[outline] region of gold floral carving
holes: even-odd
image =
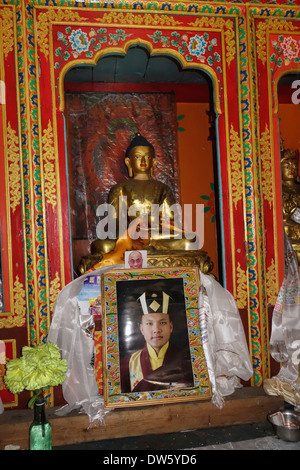
[[[50,285],[50,308],[51,312],[53,312],[55,303],[58,295],[61,289],[61,284],[58,272],[56,272],[55,277],[51,282]]]
[[[49,36],[49,28],[50,24],[54,22],[71,21],[83,21],[87,19],[82,17],[78,13],[71,10],[53,9],[48,9],[47,12],[39,14],[37,22],[38,30],[38,44],[42,53],[48,58],[49,52],[49,44],[48,40]]]
[[[238,309],[239,308],[246,308],[247,306],[247,298],[248,294],[247,289],[247,278],[246,273],[241,267],[239,262],[238,261],[237,270],[237,296],[236,301]]]
[[[149,266],[158,267],[179,267],[198,266],[201,272],[205,274],[211,274],[213,269],[214,265],[210,258],[206,252],[202,250],[178,250],[162,251],[157,250],[153,251],[149,251],[147,255],[147,262]]]
[[[19,281],[19,277],[17,276],[14,284],[13,293],[13,304],[14,302],[13,314],[5,318],[0,319],[0,328],[5,328],[20,327],[26,325],[26,319],[25,296],[25,292],[23,284]]]
[[[21,200],[20,179],[20,171],[19,150],[19,146],[18,137],[16,131],[12,129],[11,124],[8,122],[7,131],[8,159],[8,172],[10,201],[10,205],[13,212],[15,211],[16,207],[20,204]]]
[[[47,202],[52,205],[53,209],[55,208],[56,204],[56,174],[55,169],[56,165],[54,147],[53,131],[52,126],[49,119],[48,128],[43,131],[42,141],[43,151],[43,165],[45,190],[45,194]]]
[[[98,20],[105,23],[130,25],[131,24],[135,25],[158,26],[177,26],[183,23],[180,21],[176,21],[172,16],[155,14],[149,14],[139,15],[131,13],[126,13],[118,12],[120,13],[113,12],[109,12],[111,13],[106,13]]]
[[[279,32],[283,32],[287,33],[289,31],[293,31],[299,29],[290,22],[292,21],[284,21],[277,19],[264,19],[264,21],[259,21],[256,34],[257,40],[257,54],[259,59],[264,63],[266,62],[267,58],[266,35],[269,32],[274,31]]]
[[[3,36],[4,41],[3,42],[3,51],[6,58],[8,54],[8,53],[12,51],[13,49],[14,40],[13,33],[13,13],[11,9],[9,8],[0,8],[0,21],[1,19],[0,28],[1,32]]]
[[[232,187],[232,198],[236,208],[236,206],[238,201],[240,201],[242,197],[243,191],[242,171],[241,164],[241,146],[239,137],[238,133],[234,129],[231,123],[230,134],[230,164]]]
[[[273,193],[272,188],[272,162],[270,140],[270,132],[266,123],[265,130],[261,135],[260,143],[261,145],[261,151],[262,173],[262,179],[263,191],[264,199],[269,203],[270,209],[272,206]]]
[[[274,260],[272,259],[271,265],[268,267],[266,275],[267,296],[268,300],[268,304],[274,306],[276,302],[277,298],[276,288],[277,284],[277,272]]]
[[[226,58],[228,67],[236,55],[236,43],[234,25],[234,21],[230,19],[226,20],[220,17],[202,17],[197,19],[192,23],[188,24],[194,27],[209,28],[224,31],[226,52]]]

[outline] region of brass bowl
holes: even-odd
[[[276,434],[282,440],[295,442],[300,440],[300,413],[296,411],[292,410],[281,410],[276,412],[270,413],[267,417],[269,422],[271,423]]]

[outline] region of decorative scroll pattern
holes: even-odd
[[[61,281],[59,277],[58,272],[55,273],[55,278],[51,280],[50,287],[50,309],[51,313],[53,313],[54,305],[56,301],[58,295],[62,287],[61,285]]]
[[[176,26],[182,24],[182,21],[178,20],[171,16],[161,15],[157,13],[153,14],[141,15],[137,15],[133,13],[117,13],[115,12],[105,13],[103,17],[100,22],[104,21],[106,23],[113,24],[117,23],[127,25],[131,24],[143,26]]]
[[[44,341],[48,333],[50,315],[49,310],[48,279],[45,239],[44,203],[42,190],[43,184],[42,165],[40,151],[42,140],[40,129],[37,74],[38,64],[35,52],[36,31],[34,9],[32,2],[30,1],[20,16],[24,15],[24,24],[27,41],[23,41],[23,28],[18,29],[20,35],[18,39],[20,104],[20,115],[22,135],[22,160],[25,179],[24,188],[25,212],[26,248],[28,291],[28,328],[29,344],[34,345]],[[46,13],[52,15],[53,11],[51,7]],[[26,54],[23,52],[26,47]]]
[[[232,193],[232,198],[236,207],[238,201],[240,201],[243,195],[243,182],[242,178],[241,155],[241,150],[240,139],[238,133],[234,129],[231,123],[230,134],[230,163],[231,171]]]
[[[12,51],[13,51],[14,38],[13,27],[13,13],[11,9],[9,8],[2,8],[4,9],[0,9],[0,30],[2,29],[5,33],[5,39],[3,48],[4,56],[7,57],[8,53]]]
[[[54,209],[56,205],[56,176],[55,165],[56,167],[54,148],[53,135],[53,131],[52,126],[50,121],[49,121],[47,129],[44,130],[42,139],[43,149],[43,164],[44,170],[45,190],[45,194],[47,202],[52,205]]]
[[[21,200],[20,181],[20,167],[19,146],[18,137],[16,132],[11,126],[10,121],[7,126],[7,134],[8,156],[8,168],[9,184],[10,204],[12,211],[15,212],[16,207],[20,204]]]
[[[95,347],[95,356],[97,357],[97,361],[95,361],[95,373],[96,381],[100,394],[103,395],[103,365],[102,348],[103,344],[102,343],[102,332],[100,331],[95,331],[94,335]]]
[[[270,207],[271,207],[273,203],[273,199],[272,170],[272,157],[271,153],[270,132],[268,127],[266,123],[265,132],[262,132],[260,141],[261,149],[262,174],[263,195],[265,200],[268,202]]]
[[[241,268],[240,263],[238,263],[237,268],[237,296],[236,300],[238,308],[243,308],[243,309],[247,307],[248,292],[247,285],[247,275],[245,271]]]
[[[276,265],[275,267],[274,259],[272,259],[272,261],[270,265],[267,270],[267,274],[266,278],[267,288],[268,304],[270,305],[274,305],[276,304],[278,292],[276,290]]]
[[[19,277],[17,276],[14,283],[13,292],[14,307],[13,314],[5,318],[0,318],[0,328],[9,328],[25,326],[26,322],[26,313],[25,294],[25,290],[23,284],[19,281]]]
[[[256,136],[252,134],[252,125],[255,130],[259,120],[258,110],[255,104],[256,99],[255,72],[255,45],[250,34],[250,42],[247,42],[247,35],[245,27],[246,19],[241,17],[239,26],[240,62],[241,66],[240,71],[241,104],[243,155],[243,169],[245,189],[245,202],[247,245],[248,299],[249,310],[250,352],[254,372],[252,380],[252,385],[261,385],[264,377],[268,372],[268,351],[265,356],[264,336],[267,331],[267,324],[265,320],[266,308],[264,294],[260,289],[259,279],[264,276],[264,257],[262,220],[259,212],[261,207],[259,180],[260,182],[258,155],[258,144]],[[247,54],[250,49],[250,61]]]

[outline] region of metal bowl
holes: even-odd
[[[300,413],[292,410],[282,410],[268,414],[267,418],[272,425],[274,430],[279,438],[286,441],[291,441],[295,442],[300,440]]]

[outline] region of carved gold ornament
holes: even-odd
[[[277,293],[278,295],[277,288],[277,272],[274,260],[272,258],[271,265],[268,267],[266,275],[267,294],[268,304],[271,305],[275,305],[277,300]]]
[[[3,50],[5,58],[7,57],[8,53],[12,51],[13,49],[14,42],[13,27],[13,13],[11,9],[9,8],[0,8],[0,30],[3,37]]]
[[[100,19],[99,17],[99,22],[102,22],[111,24],[134,25],[159,26],[176,26],[182,24],[182,21],[176,21],[174,18],[167,15],[154,14],[150,14],[138,15],[131,13],[124,13],[120,12],[118,13],[114,12],[106,13]]]
[[[270,132],[266,123],[265,130],[261,135],[260,143],[261,145],[261,151],[262,173],[262,178],[263,192],[264,198],[269,204],[270,208],[272,208],[273,195],[272,176],[273,172],[272,171],[272,157],[271,153]]]
[[[247,276],[246,271],[242,269],[239,262],[238,261],[237,270],[237,295],[236,299],[237,307],[242,309],[243,308],[247,308],[248,289],[247,288]]]
[[[58,273],[56,271],[55,278],[51,280],[50,287],[50,311],[53,312],[55,303],[58,295],[61,289],[61,282]]]
[[[9,188],[10,206],[13,212],[15,211],[16,207],[20,204],[21,200],[20,179],[20,171],[19,150],[19,146],[18,137],[16,131],[12,128],[10,123],[8,123],[7,130],[8,162],[8,180]]]
[[[43,164],[45,191],[45,196],[48,203],[51,204],[53,209],[55,208],[57,202],[56,197],[56,162],[54,148],[54,144],[53,131],[52,126],[50,120],[49,121],[47,129],[44,129],[42,138],[43,154]]]
[[[230,167],[231,171],[232,193],[232,198],[236,208],[238,201],[241,200],[243,193],[242,168],[241,167],[241,146],[240,139],[238,133],[234,129],[231,123],[230,134]]]
[[[25,290],[23,284],[19,280],[19,276],[16,276],[13,289],[13,312],[8,316],[4,318],[0,318],[0,328],[7,328],[20,327],[26,325],[26,317],[25,294]]]

